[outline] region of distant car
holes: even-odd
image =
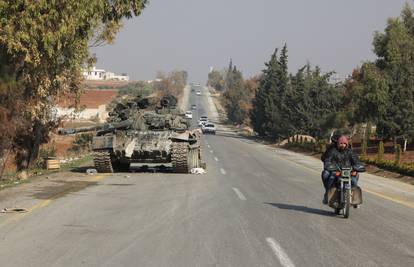
[[[202,131],[204,134],[211,133],[209,134],[214,134],[216,133],[216,129],[214,124],[210,123],[207,123],[203,125],[202,127]]]
[[[199,89],[196,93],[196,95],[201,95],[201,91]]]
[[[192,107],[191,108],[192,110],[196,110],[197,108],[198,107],[194,104],[190,106]]]
[[[192,119],[193,118],[192,111],[186,111],[185,116],[187,118]]]
[[[202,118],[201,116],[198,122],[198,126],[202,126],[207,123],[208,123],[208,120],[206,116],[202,116]]]

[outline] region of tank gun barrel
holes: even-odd
[[[115,123],[108,123],[91,126],[86,127],[72,128],[62,128],[58,130],[58,134],[63,135],[67,135],[85,132],[91,132],[96,131],[101,134],[113,131],[116,129],[124,129],[129,127],[132,125],[132,121],[128,120],[127,120]]]
[[[71,128],[62,128],[58,130],[58,134],[63,135],[75,134],[78,133],[95,131],[100,129],[101,127],[102,129],[102,125],[96,125],[92,126],[85,127]]]

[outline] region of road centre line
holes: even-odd
[[[217,157],[214,157],[214,159],[215,161],[219,161]]]
[[[266,240],[268,244],[271,248],[278,259],[280,263],[283,267],[296,267],[288,256],[284,251],[280,245],[275,239],[268,237]]]
[[[226,171],[222,168],[220,168],[221,173],[224,175],[226,175]]]
[[[244,197],[243,193],[240,192],[239,189],[238,189],[234,187],[232,189],[234,190],[238,197],[242,200],[247,200],[245,196]]]

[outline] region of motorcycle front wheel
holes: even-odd
[[[350,189],[346,189],[344,193],[344,199],[345,201],[344,206],[344,210],[343,214],[344,218],[348,218],[350,213],[351,199],[351,191]]]
[[[340,215],[341,211],[341,209],[340,208],[336,208],[335,210],[335,214],[338,215]]]

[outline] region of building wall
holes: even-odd
[[[97,69],[94,67],[91,69],[85,70],[83,71],[83,75],[86,80],[104,80],[105,78],[105,70],[101,69]]]
[[[104,69],[97,69],[94,67],[91,69],[85,70],[83,71],[83,75],[86,80],[112,80],[125,81],[129,81],[129,76],[125,75],[116,75],[115,73],[103,70]]]
[[[79,112],[75,112],[75,108],[67,108],[57,107],[56,109],[56,113],[57,117],[61,117],[66,116],[70,118],[70,119],[83,120],[89,120],[94,119],[98,116],[99,122],[105,122],[108,117],[108,113],[106,110],[106,105],[101,105],[97,108],[86,108]]]

